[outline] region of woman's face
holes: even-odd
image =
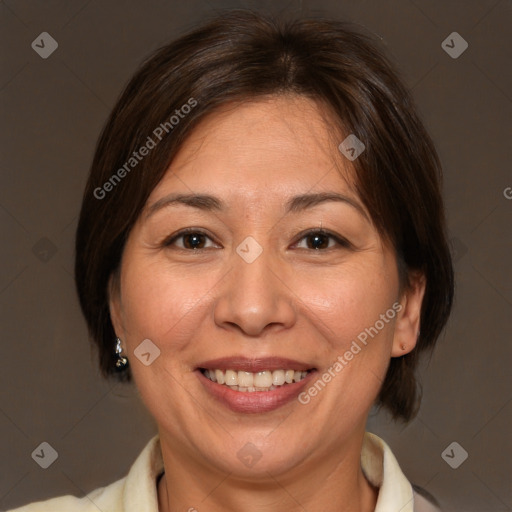
[[[178,457],[225,472],[254,477],[304,470],[345,450],[348,454],[364,430],[367,414],[383,382],[390,358],[413,349],[417,324],[414,310],[405,307],[407,296],[400,297],[395,253],[382,241],[360,199],[338,169],[343,166],[350,177],[350,164],[334,146],[316,105],[308,99],[297,97],[260,100],[211,115],[195,129],[150,197],[127,242],[122,259],[120,294],[111,298],[111,310],[116,332],[122,339],[140,395],[157,422],[162,440]],[[216,375],[217,383],[204,374],[206,369]],[[244,390],[217,382],[220,378]]]

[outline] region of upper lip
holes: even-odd
[[[216,369],[223,370],[234,370],[250,372],[254,373],[267,370],[271,371],[280,369],[287,370],[303,371],[315,369],[311,365],[300,361],[281,357],[256,357],[233,356],[204,361],[198,365],[198,369],[207,369],[212,370]]]

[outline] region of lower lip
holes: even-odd
[[[207,378],[200,370],[195,370],[199,378],[206,391],[230,409],[236,412],[249,413],[259,413],[272,411],[279,408],[296,399],[302,390],[314,376],[315,370],[310,371],[305,378],[300,381],[280,386],[273,390],[267,391],[242,392],[233,390],[227,386],[216,383]]]

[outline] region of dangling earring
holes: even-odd
[[[116,340],[115,352],[116,356],[115,367],[116,365],[116,370],[121,371],[125,369],[127,367],[128,363],[128,359],[125,357],[121,355],[121,354],[123,350],[121,346],[121,341],[119,337],[117,337]]]

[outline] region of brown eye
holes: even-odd
[[[329,236],[322,234],[312,234],[305,237],[308,241],[308,248],[317,250],[318,249],[326,249],[329,245]]]
[[[184,230],[174,235],[162,244],[165,246],[175,246],[179,249],[186,250],[201,250],[213,246],[213,244],[209,246],[207,244],[211,239],[210,237],[201,231],[191,229],[189,230]]]
[[[329,249],[333,248],[337,245],[345,248],[350,246],[349,242],[340,237],[328,232],[321,230],[315,230],[304,234],[297,245],[300,248],[304,248],[317,251]],[[306,242],[305,246],[300,244],[304,239]]]
[[[182,236],[184,243],[184,247],[188,249],[200,249],[204,248],[205,240],[206,237],[202,234],[198,233],[188,234]]]

